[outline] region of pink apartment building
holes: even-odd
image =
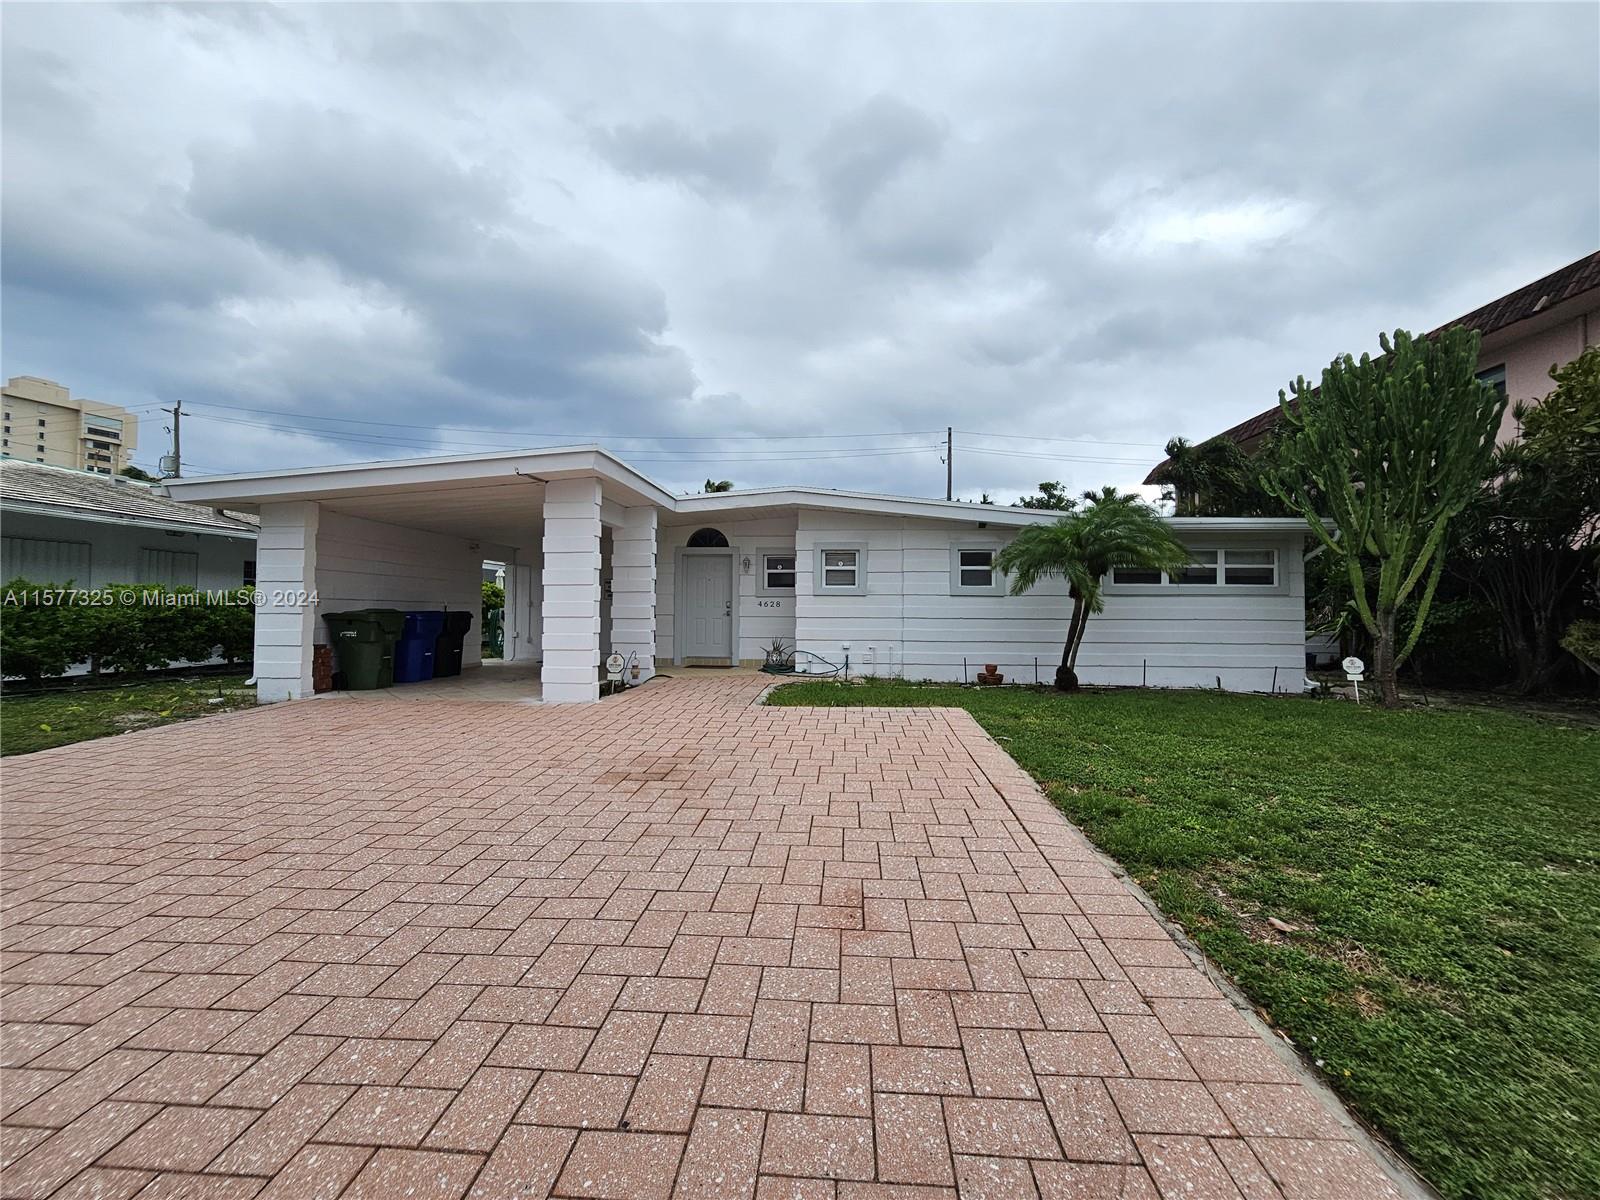
[[[1514,440],[1519,433],[1512,409],[1518,401],[1537,404],[1553,387],[1548,373],[1553,365],[1565,365],[1600,340],[1600,254],[1599,250],[1447,323],[1434,332],[1460,324],[1477,330],[1482,337],[1479,376],[1502,387],[1511,400],[1502,424],[1501,441]],[[1253,449],[1280,420],[1277,405],[1217,435],[1235,441],[1247,452]]]

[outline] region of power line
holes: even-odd
[[[963,430],[954,431],[963,435],[996,439],[1025,441],[1034,443],[1045,442],[1060,442],[1144,449],[1163,449],[1163,446],[1152,443],[1143,443],[1121,442],[1098,439],[1053,437],[1038,435],[1005,434]]]
[[[1147,459],[1124,459],[1053,453],[1033,453],[1022,451],[1010,451],[964,445],[959,448],[969,453],[1008,458],[1037,460],[1057,462],[1077,462],[1112,465],[1144,466],[1148,464]]]

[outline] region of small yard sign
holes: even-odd
[[[1360,703],[1359,690],[1359,683],[1364,677],[1364,662],[1357,656],[1348,656],[1342,660],[1341,666],[1354,687],[1356,702]]]

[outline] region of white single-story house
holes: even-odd
[[[1050,680],[1061,652],[1070,604],[1059,581],[1015,597],[992,566],[994,554],[1021,528],[1059,515],[1044,511],[799,486],[675,496],[600,447],[589,445],[172,480],[165,486],[175,499],[259,513],[258,585],[266,596],[257,618],[255,662],[261,700],[310,696],[312,647],[329,639],[319,614],[369,606],[477,610],[484,560],[506,563],[506,656],[538,661],[544,702],[596,701],[604,658],[615,650],[650,676],[658,663],[686,666],[761,663],[766,648],[780,639],[806,662],[849,663],[850,674],[961,681],[992,663],[1014,681]],[[1172,529],[1194,550],[1195,566],[1178,579],[1127,571],[1106,582],[1106,611],[1091,622],[1078,666],[1085,683],[1296,691],[1304,680],[1304,523],[1284,518],[1172,518]],[[467,638],[465,666],[479,665],[478,638]]]
[[[236,589],[252,581],[256,556],[256,527],[250,520],[206,506],[180,502],[143,483],[120,477],[14,459],[0,459],[0,580],[22,577],[37,583],[73,584],[80,589],[97,589],[111,584],[152,583],[208,589]]]

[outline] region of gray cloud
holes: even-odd
[[[1373,344],[1377,328],[1432,326],[1600,245],[1600,13],[1588,6],[1420,5],[870,7],[263,6],[0,6],[6,194],[1,275],[6,373],[51,375],[85,394],[148,409],[181,397],[196,404],[185,447],[208,469],[362,458],[603,434],[672,486],[717,477],[943,493],[933,431],[949,426],[1029,439],[970,438],[957,460],[957,488],[1013,496],[1049,476],[1079,486],[1138,480],[1169,435],[1204,436],[1267,406],[1287,378]],[[839,441],[654,442],[653,437],[843,434],[911,453],[829,458]]]
[[[591,142],[597,154],[620,172],[638,180],[658,179],[678,182],[709,198],[721,195],[747,196],[763,191],[770,183],[774,147],[770,137],[750,127],[716,131],[698,136],[675,121],[658,119],[640,124],[620,124],[590,131]]]
[[[875,194],[911,164],[936,158],[948,133],[936,118],[891,95],[880,94],[835,120],[812,153],[818,186],[829,212],[842,223],[854,222]]]

